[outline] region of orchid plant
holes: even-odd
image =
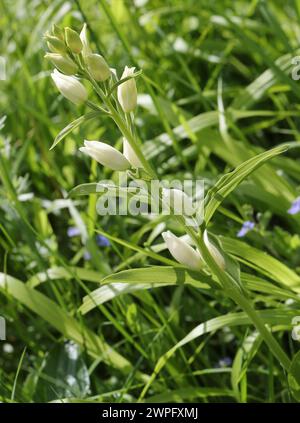
[[[85,140],[79,150],[104,166],[118,172],[127,172],[131,179],[140,178],[147,184],[159,178],[143,149],[143,144],[139,138],[135,126],[135,113],[137,105],[137,92],[136,81],[142,71],[135,71],[134,67],[126,66],[120,79],[104,58],[99,53],[94,53],[88,40],[87,28],[85,24],[80,34],[69,28],[62,30],[54,25],[51,33],[46,33],[45,38],[50,51],[44,56],[56,67],[51,76],[61,94],[76,105],[84,103],[94,112],[106,114],[113,120],[122,135],[123,143],[123,152],[121,152],[107,142],[96,140]],[[169,230],[161,234],[167,249],[178,264],[174,263],[172,271],[177,268],[182,271],[185,278],[192,278],[194,283],[206,281],[213,289],[218,289],[231,298],[246,314],[274,355],[279,361],[286,372],[292,372],[295,379],[299,382],[298,377],[294,372],[291,360],[279,344],[269,328],[255,309],[246,288],[241,281],[239,265],[235,258],[225,251],[219,238],[208,231],[210,221],[221,203],[241,182],[266,161],[287,150],[291,145],[285,144],[263,153],[244,162],[231,172],[220,178],[216,185],[206,193],[204,211],[204,220],[197,225],[187,225],[187,217],[194,216],[193,199],[178,189],[160,190],[159,201],[162,205],[166,200],[166,194],[172,199],[171,218],[185,231],[185,237],[178,237]],[[185,212],[180,215],[174,212],[176,202],[185,202]],[[91,101],[85,86],[89,82],[98,101]],[[65,131],[63,136],[58,136],[53,147],[69,132]],[[254,224],[250,226],[247,230],[253,229]],[[148,384],[142,393],[145,395]]]

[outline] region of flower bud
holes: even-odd
[[[105,60],[101,55],[97,54],[89,54],[84,57],[84,58],[88,69],[91,75],[96,81],[100,81],[102,82],[109,78],[111,74],[111,72],[109,67]]]
[[[163,198],[176,215],[181,215],[192,216],[195,212],[192,201],[188,195],[179,189],[168,189],[162,188],[162,196]]]
[[[60,71],[67,75],[72,75],[76,73],[78,68],[76,64],[68,57],[57,53],[46,53],[45,58],[50,60],[56,67]]]
[[[52,52],[57,53],[62,53],[62,54],[66,52],[66,47],[63,41],[55,36],[48,35],[44,38],[46,38],[48,47]]]
[[[225,260],[223,256],[220,252],[216,246],[209,241],[207,231],[205,230],[203,235],[203,239],[206,246],[214,260],[221,269],[224,270],[225,268]]]
[[[195,270],[200,270],[203,266],[203,261],[201,256],[199,252],[193,248],[184,241],[176,236],[172,232],[168,231],[161,234],[171,254],[178,262],[182,264],[188,268]]]
[[[123,154],[113,147],[108,144],[102,142],[96,141],[90,141],[84,140],[84,146],[79,149],[82,152],[88,155],[104,166],[112,169],[118,171],[124,171],[130,168],[130,164]]]
[[[64,38],[64,33],[62,29],[55,24],[53,24],[52,27],[52,32],[53,36],[54,36],[62,40],[63,42]]]
[[[91,49],[90,48],[88,39],[87,34],[87,26],[85,22],[83,26],[83,27],[80,33],[80,37],[83,47],[82,51],[82,55],[85,57],[87,55],[92,53]]]
[[[134,168],[143,168],[143,165],[142,165],[140,160],[131,146],[126,138],[123,138],[123,154],[130,163]]]
[[[80,53],[83,47],[83,46],[82,42],[78,33],[72,29],[68,27],[66,27],[65,30],[65,37],[67,46],[68,46],[73,53],[78,54]]]
[[[76,78],[71,76],[67,76],[61,73],[55,69],[51,75],[52,78],[56,86],[63,96],[65,97],[75,104],[79,104],[86,101],[88,96],[87,92],[85,88]]]
[[[130,78],[130,79],[124,82],[118,86],[118,100],[124,112],[128,113],[132,111],[136,108],[137,102],[137,94],[136,83],[134,78]],[[126,65],[123,73],[121,79],[123,79],[133,74],[135,69],[134,67],[130,68],[129,69]]]

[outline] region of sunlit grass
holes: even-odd
[[[136,121],[146,155],[161,178],[204,178],[207,190],[214,187],[219,177],[251,158],[280,144],[299,141],[299,82],[290,76],[294,66],[291,59],[299,54],[300,12],[299,2],[222,1],[206,2],[197,0],[145,1],[105,0],[34,2],[0,0],[1,54],[7,60],[5,81],[1,81],[0,166],[0,261],[0,314],[7,319],[7,341],[0,343],[0,396],[2,401],[49,401],[56,400],[128,402],[140,399],[147,401],[254,402],[295,402],[290,390],[286,373],[257,333],[246,314],[218,289],[211,289],[205,280],[200,282],[192,277],[180,285],[170,268],[171,257],[164,249],[160,234],[167,226],[181,235],[181,229],[164,218],[150,221],[140,217],[122,216],[98,217],[95,210],[96,195],[66,196],[75,186],[112,177],[111,171],[91,162],[77,151],[84,139],[108,140],[112,145],[119,146],[122,138],[111,120],[104,116],[87,120],[66,136],[53,150],[49,150],[60,131],[79,116],[91,111],[85,106],[76,107],[59,95],[50,78],[51,66],[43,58],[46,46],[42,35],[54,23],[80,30],[84,21],[88,24],[92,46],[121,74],[125,64],[144,70],[138,80],[139,104]],[[273,330],[274,336],[291,359],[298,351],[298,342],[291,338],[293,316],[300,315],[299,299],[300,213],[288,213],[299,194],[299,152],[296,148],[275,157],[253,173],[220,204],[211,203],[206,218],[216,210],[209,229],[220,236],[224,250],[241,264],[241,280],[260,316]],[[243,222],[254,222],[249,232],[238,238]],[[117,282],[124,282],[125,292],[120,296],[112,289]],[[102,246],[98,235],[105,236],[110,242]],[[78,228],[78,235],[70,236],[72,227]],[[141,282],[148,284],[147,289],[138,289]],[[152,287],[159,282],[166,286]]]

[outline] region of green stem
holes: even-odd
[[[227,274],[222,270],[219,267],[211,255],[204,242],[201,235],[197,235],[194,230],[186,225],[184,219],[179,216],[174,216],[178,222],[184,225],[186,231],[196,244],[204,260],[210,269],[211,272],[216,275],[223,288],[232,299],[248,316],[261,335],[265,342],[269,347],[274,356],[277,358],[285,370],[289,371],[291,365],[291,361],[257,313],[250,302],[239,289],[237,283]]]
[[[270,331],[253,308],[248,299],[247,299],[241,294],[236,290],[229,294],[234,301],[245,311],[257,329],[275,357],[277,358],[286,371],[289,371],[291,365],[291,361],[287,355],[283,350]]]
[[[243,309],[261,335],[265,342],[269,347],[274,356],[277,358],[285,370],[289,371],[291,365],[291,361],[257,313],[248,299],[238,290],[238,284],[233,281],[231,277],[221,270],[214,260],[201,237],[197,236],[195,232],[186,226],[186,230],[196,243],[203,258],[209,267],[212,273],[216,275],[226,292],[241,309]]]
[[[111,116],[115,122],[121,132],[130,144],[141,163],[146,172],[153,178],[157,178],[156,172],[154,171],[149,163],[145,157],[137,141],[124,120],[122,118],[120,114],[114,107],[109,97],[105,95],[103,91],[100,88],[97,83],[88,72],[86,72],[89,79],[95,89],[97,94],[109,110]]]
[[[111,115],[115,122],[118,127],[133,149],[135,153],[139,159],[142,165],[145,170],[152,178],[156,178],[157,176],[155,172],[145,157],[142,151],[135,138],[126,124],[112,105],[110,100],[106,99],[106,104],[110,111]]]

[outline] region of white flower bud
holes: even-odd
[[[175,215],[181,215],[192,216],[195,212],[192,201],[188,195],[184,192],[179,189],[170,189],[162,188],[162,196],[168,206],[173,210]]]
[[[45,58],[50,60],[59,70],[60,71],[67,75],[74,75],[77,71],[77,66],[69,57],[56,53],[46,53]]]
[[[104,166],[112,169],[118,171],[124,171],[130,168],[130,164],[123,154],[113,147],[108,144],[98,141],[90,141],[84,140],[84,146],[79,149],[82,152],[88,155]]]
[[[123,153],[126,158],[130,163],[133,167],[138,168],[143,168],[143,166],[140,161],[140,160],[136,154],[126,138],[123,138]]]
[[[64,33],[62,29],[55,24],[53,24],[52,27],[52,32],[53,36],[54,36],[62,40],[63,42],[64,40]]]
[[[97,54],[89,54],[85,56],[85,62],[91,75],[96,81],[100,81],[102,82],[109,78],[111,74],[110,68],[105,60],[101,55]]]
[[[82,55],[85,57],[87,55],[92,53],[91,48],[90,48],[88,39],[87,34],[87,26],[85,22],[83,26],[83,27],[80,33],[80,37],[83,47],[82,51]]]
[[[88,96],[87,92],[85,88],[76,78],[71,76],[67,76],[61,73],[55,69],[51,75],[52,78],[56,86],[63,96],[75,104],[79,104],[86,101]]]
[[[65,30],[65,37],[66,43],[69,48],[73,53],[78,54],[82,51],[83,45],[80,37],[78,33],[72,29],[68,27],[66,27]]]
[[[58,53],[62,53],[62,54],[66,53],[66,47],[63,41],[57,37],[50,35],[47,34],[46,33],[45,38],[47,41],[48,48],[53,52]]]
[[[118,100],[124,112],[128,113],[132,111],[136,108],[137,102],[137,94],[136,83],[134,78],[130,78],[130,79],[119,85],[117,94],[118,96]],[[130,68],[129,69],[126,65],[123,73],[121,79],[123,79],[133,74],[135,69],[134,67]]]
[[[219,267],[223,270],[225,269],[225,260],[223,256],[215,245],[214,245],[209,241],[207,231],[205,230],[203,235],[203,239],[205,244],[211,255]]]
[[[161,234],[171,254],[178,262],[182,264],[188,268],[195,270],[200,270],[203,266],[203,261],[201,256],[199,252],[194,249],[184,241],[176,236],[172,232],[168,231]]]

